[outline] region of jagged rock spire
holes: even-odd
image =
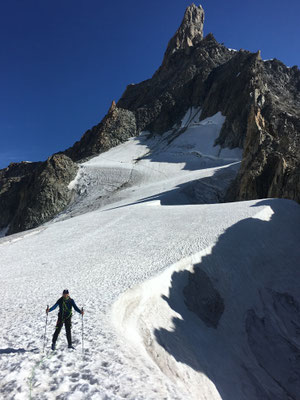
[[[110,108],[108,112],[109,113],[113,112],[116,108],[116,103],[114,99],[111,104]]]
[[[197,6],[195,4],[191,4],[186,10],[181,24],[175,34],[169,42],[167,49],[165,53],[164,60],[165,60],[171,55],[175,52],[181,49],[185,49],[193,46],[197,43],[203,39],[204,12],[204,11],[201,5]]]

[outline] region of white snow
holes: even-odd
[[[266,206],[265,208],[253,216],[253,218],[262,220],[263,221],[270,221],[274,212],[270,206]]]
[[[201,115],[201,108],[199,107],[191,107],[185,115],[181,122],[181,127],[187,127],[192,124],[195,124],[200,121],[199,120]]]
[[[263,315],[260,295],[265,287],[290,294],[300,301],[298,288],[299,232],[300,213],[298,205],[290,201],[273,199],[221,204],[196,204],[200,199],[208,203],[214,200],[213,192],[221,188],[225,178],[234,176],[241,152],[213,146],[225,118],[219,114],[200,122],[200,110],[193,109],[188,112],[179,128],[153,138],[147,132],[82,164],[75,180],[70,186],[76,193],[74,204],[50,223],[36,229],[0,239],[0,293],[1,315],[0,342],[0,397],[6,399],[158,399],[212,399],[255,400],[262,384],[270,392],[275,385],[263,370],[249,348],[244,321],[246,314],[250,308]],[[208,326],[194,313],[187,309],[182,291],[196,268],[205,271],[224,300],[225,308],[217,329]],[[59,336],[56,353],[48,352],[56,320],[56,311],[49,314],[46,338],[46,353],[42,354],[46,304],[53,305],[66,287],[79,307],[84,306],[84,354],[81,350],[81,316],[75,312],[72,332],[76,351],[68,351],[63,330]]]

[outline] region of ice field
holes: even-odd
[[[129,399],[181,399],[214,400],[299,399],[300,341],[299,241],[300,206],[289,200],[270,199],[231,203],[217,203],[239,166],[241,152],[213,146],[225,118],[220,114],[199,122],[200,110],[190,109],[180,126],[162,136],[154,136],[146,132],[80,165],[78,175],[69,187],[74,193],[74,202],[51,222],[32,230],[0,238],[0,309],[1,317],[0,340],[0,398],[10,400],[37,399],[106,400]],[[68,350],[64,327],[60,334],[55,353],[50,348],[58,311],[49,312],[44,354],[43,350],[47,303],[52,306],[66,287],[77,305],[85,309],[82,344],[82,317],[74,312],[72,319],[72,333],[75,350]],[[195,299],[193,289],[200,295]]]

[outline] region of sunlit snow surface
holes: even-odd
[[[240,154],[213,146],[224,119],[221,115],[199,122],[199,110],[193,109],[186,115],[181,125],[159,138],[145,133],[83,164],[76,179],[70,186],[76,193],[72,206],[52,222],[37,229],[0,239],[1,280],[0,285],[1,334],[0,341],[0,397],[4,399],[196,399],[283,399],[281,390],[274,382],[278,370],[263,370],[260,354],[267,356],[269,351],[264,341],[253,345],[254,336],[244,323],[250,309],[261,318],[268,314],[267,296],[270,290],[279,293],[287,293],[299,302],[299,205],[283,200],[264,200],[223,204],[212,204],[223,182],[234,174]],[[209,327],[185,306],[183,292],[195,265],[205,272],[224,301],[225,309],[216,328]],[[76,351],[68,350],[64,330],[60,333],[55,354],[50,352],[51,338],[55,328],[56,311],[49,314],[46,336],[46,352],[42,355],[46,304],[53,305],[66,287],[78,305],[85,307],[84,326],[84,351],[82,355],[82,320],[78,313],[73,316],[73,335]],[[283,336],[291,329],[287,322],[283,324],[279,313],[274,316]],[[286,364],[280,374],[289,377]],[[299,345],[296,332],[293,345]],[[262,396],[273,392],[279,396]],[[198,192],[191,190],[196,185]]]

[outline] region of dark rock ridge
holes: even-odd
[[[216,144],[231,148],[239,147],[245,149],[239,173],[229,189],[225,199],[229,201],[269,197],[283,197],[300,201],[300,165],[299,161],[300,111],[300,73],[298,67],[288,68],[278,60],[262,61],[259,52],[253,53],[244,50],[234,51],[217,42],[211,33],[203,37],[204,11],[202,7],[193,4],[187,8],[182,23],[169,43],[161,65],[152,78],[137,84],[129,85],[117,103],[113,102],[107,114],[101,122],[86,132],[79,141],[60,155],[66,161],[60,166],[75,171],[77,167],[74,162],[85,160],[121,143],[145,130],[159,134],[177,127],[189,107],[202,107],[201,119],[211,116],[220,111],[226,118]],[[44,187],[34,189],[27,181],[39,183],[43,164],[35,163],[29,166],[21,162],[18,167],[14,166],[0,172],[0,200],[1,210],[0,229],[10,223],[10,233],[29,228],[62,210],[70,199],[70,193],[66,194],[68,177],[73,176],[73,172],[65,171],[63,182],[47,180],[49,185],[64,187],[63,201],[56,195],[51,214],[49,207],[42,202],[40,207],[36,206],[33,219],[31,203],[37,203],[41,200],[37,193],[44,192]],[[21,207],[24,218],[22,224],[14,215]],[[7,175],[15,171],[12,180],[8,182]],[[44,217],[36,217],[39,211]],[[26,190],[31,190],[30,194],[25,194]]]
[[[4,228],[8,227],[11,222],[16,214],[21,200],[21,194],[22,188],[26,187],[35,171],[42,163],[32,163],[22,162],[20,163],[11,163],[7,168],[0,170],[0,230]]]
[[[116,107],[114,100],[108,112],[108,113],[102,121],[96,126],[89,130],[82,136],[81,140],[75,143],[71,148],[68,149],[63,153],[75,161],[81,160],[88,157],[94,156],[100,153],[108,150],[127,140],[129,138],[137,135],[136,122],[135,114],[129,110]]]
[[[14,233],[36,227],[41,224],[48,221],[65,208],[71,199],[71,191],[67,188],[70,181],[75,178],[78,167],[71,159],[62,154],[55,154],[47,159],[45,162],[12,164],[8,167],[0,171],[0,180],[1,184],[0,193],[0,229],[10,226],[7,234]]]
[[[231,51],[216,41],[212,34],[207,35],[203,40],[203,32],[204,12],[201,6],[197,7],[194,4],[187,9],[181,25],[169,43],[161,66],[152,78],[136,85],[132,84],[128,86],[121,98],[100,123],[85,133],[79,142],[64,152],[74,160],[84,159],[106,150],[110,147],[128,139],[128,137],[138,135],[141,131],[146,129],[156,133],[162,133],[170,129],[179,122],[190,106],[202,104],[205,94],[205,82],[212,70],[230,60],[235,53]]]
[[[255,76],[254,89],[251,93],[253,100],[248,117],[242,164],[238,175],[228,193],[227,200],[243,200],[270,197],[288,198],[300,202],[300,72],[297,66],[289,68],[276,59],[271,61],[263,62],[258,59],[252,68]]]
[[[179,50],[185,50],[196,45],[198,43],[203,39],[204,12],[201,6],[198,7],[193,4],[187,8],[182,22],[175,34],[170,41],[167,48],[164,59],[163,64],[168,61],[169,57],[175,52]]]
[[[231,201],[270,197],[281,197],[300,201],[300,164],[299,160],[300,120],[300,73],[298,67],[289,68],[276,59],[265,62],[260,58],[260,52],[253,53],[243,50],[237,52],[228,49],[214,39],[213,35],[209,34],[203,39],[204,12],[201,6],[197,7],[194,4],[187,9],[181,25],[169,43],[161,66],[152,78],[136,85],[129,85],[115,108],[119,111],[117,138],[122,141],[146,129],[156,133],[162,133],[170,129],[179,122],[189,107],[199,105],[202,109],[201,120],[221,111],[226,119],[216,144],[231,148],[238,147],[244,149],[243,162],[237,177],[227,193],[226,200]],[[98,140],[98,146],[75,155],[75,159],[88,156],[107,149],[102,143],[102,137],[110,137],[106,144],[116,140],[111,129],[106,129],[108,114],[102,122],[85,135],[95,135],[101,140],[93,138],[93,143]],[[129,124],[127,115],[123,117],[124,110],[130,111],[133,115]],[[81,149],[86,144],[85,137],[76,146]]]
[[[68,150],[66,154],[77,160],[106,150],[110,146],[146,130],[156,133],[162,133],[171,129],[179,122],[189,107],[199,105],[202,109],[201,120],[221,111],[226,119],[216,144],[231,148],[239,147],[244,149],[243,162],[237,177],[227,193],[226,200],[231,201],[270,197],[282,197],[300,201],[300,165],[299,161],[300,111],[300,73],[297,67],[289,68],[276,59],[265,62],[260,58],[260,52],[252,53],[244,50],[232,51],[216,41],[211,33],[203,38],[204,11],[201,6],[197,7],[193,4],[186,11],[181,25],[169,43],[161,66],[151,79],[135,85],[129,85],[113,112],[118,115],[116,130],[114,126],[117,115],[110,116],[110,112],[100,124],[87,132],[76,146]]]

